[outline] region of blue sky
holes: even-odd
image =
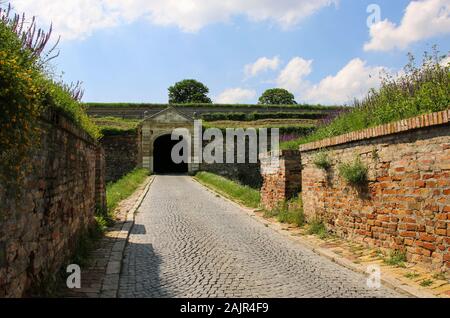
[[[384,68],[396,73],[407,61],[407,51],[419,55],[436,43],[443,54],[450,52],[450,0],[421,0],[417,1],[393,0],[317,0],[316,4],[308,6],[307,0],[228,0],[178,0],[126,1],[108,0],[65,0],[66,6],[62,7],[49,0],[12,0],[12,5],[18,10],[37,15],[42,24],[55,23],[55,33],[62,34],[61,55],[53,62],[58,72],[64,71],[64,81],[84,81],[85,101],[106,102],[167,102],[167,88],[178,81],[187,78],[194,78],[203,82],[210,88],[210,97],[217,102],[254,103],[266,88],[283,87],[292,91],[299,102],[333,104],[339,104],[364,95],[370,87],[379,85],[378,72]],[[382,20],[376,20],[370,29],[367,23],[367,8],[374,2],[380,10]]]

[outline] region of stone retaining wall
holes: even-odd
[[[149,104],[133,107],[113,106],[101,106],[89,105],[87,112],[89,116],[100,117],[106,117],[110,116],[123,118],[136,119],[142,119],[147,116],[151,116],[160,112],[170,106],[174,107],[180,111],[192,117],[200,118],[202,114],[219,113],[246,113],[250,114],[255,112],[262,113],[292,112],[296,113],[313,112],[322,112],[326,116],[329,114],[333,114],[338,109],[334,108],[326,108],[320,109],[285,106],[267,106],[261,107],[261,105],[246,106],[238,105],[219,105],[213,104],[209,106],[194,106],[196,105],[179,107],[176,105],[166,105],[162,104],[156,105]]]
[[[142,137],[141,128],[139,128],[135,131],[133,131],[116,134],[107,135],[103,136],[100,142],[105,152],[106,170],[106,183],[112,182],[116,181],[136,168],[142,166]]]
[[[329,230],[340,236],[390,250],[405,250],[408,260],[425,264],[434,269],[447,270],[450,266],[450,129],[449,121],[450,110],[437,113],[429,114],[406,120],[340,136],[301,146],[302,180],[304,211],[308,219],[319,218],[324,220]],[[338,168],[341,163],[353,160],[359,156],[369,172],[367,185],[358,187],[348,185],[339,175]],[[332,167],[327,171],[314,166],[314,158],[319,150],[327,151]]]
[[[270,210],[277,206],[280,203],[288,200],[298,195],[301,190],[301,175],[300,152],[293,150],[286,151],[285,150],[275,154],[270,153],[260,157],[261,165],[261,173],[263,180],[263,184],[261,190],[261,198],[262,204],[265,209]],[[277,157],[279,161],[279,167],[273,167],[273,155]]]
[[[30,290],[38,286],[42,282],[50,281],[58,275],[59,270],[73,252],[79,235],[93,225],[95,208],[105,209],[105,190],[102,173],[102,154],[98,144],[83,131],[74,126],[71,121],[60,115],[53,113],[45,116],[42,121],[42,140],[31,159],[31,172],[27,173],[24,181],[18,191],[7,191],[5,185],[0,185],[0,297],[19,297],[28,295]]]

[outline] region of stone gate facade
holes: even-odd
[[[187,129],[192,137],[190,141],[191,145],[194,145],[196,141],[194,134],[194,119],[172,107],[168,107],[158,113],[144,119],[142,126],[142,167],[149,169],[150,172],[154,172],[154,144],[157,139],[165,135],[171,135],[174,129]],[[188,163],[188,173],[196,173],[199,169],[199,164],[195,164],[194,157],[193,147],[192,147],[190,163]]]

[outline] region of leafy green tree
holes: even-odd
[[[177,83],[173,86],[169,87],[169,103],[172,104],[200,103],[212,103],[211,99],[207,95],[209,92],[209,90],[204,84],[193,79],[187,79]]]
[[[295,100],[294,95],[288,91],[284,89],[279,88],[275,88],[273,89],[269,89],[265,91],[259,99],[259,104],[266,105],[290,105],[297,104]]]

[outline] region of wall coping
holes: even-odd
[[[420,115],[418,116],[370,128],[341,135],[302,145],[299,148],[300,152],[305,152],[325,148],[357,141],[365,140],[384,136],[396,134],[418,129],[446,124],[450,123],[450,109],[448,109],[443,111]]]
[[[54,127],[62,130],[72,135],[77,138],[82,140],[92,145],[97,147],[99,144],[97,140],[96,140],[85,131],[81,128],[76,125],[68,116],[59,111],[50,109],[40,115],[40,120]]]
[[[300,155],[300,151],[298,150],[280,150],[276,151],[271,151],[266,153],[262,153],[258,156],[261,160],[276,157],[296,156]]]

